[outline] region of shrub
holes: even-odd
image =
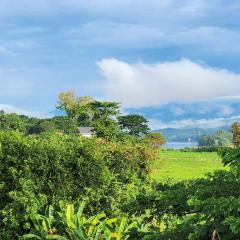
[[[137,224],[136,220],[128,224],[128,219],[124,216],[116,218],[107,218],[104,213],[100,213],[96,215],[90,217],[86,217],[83,213],[84,207],[84,201],[75,213],[73,204],[68,204],[64,205],[63,202],[60,202],[60,210],[56,212],[52,206],[48,207],[45,215],[33,214],[31,217],[33,228],[32,232],[23,236],[23,239],[60,239],[65,240],[69,239],[74,240],[101,239],[113,239],[118,240],[123,239],[127,240],[129,237],[130,230],[134,228]]]
[[[42,212],[47,205],[51,205],[56,206],[60,200],[77,202],[81,199],[86,199],[89,203],[85,211],[89,214],[98,211],[105,211],[106,213],[113,214],[119,212],[119,205],[126,201],[138,192],[138,186],[148,180],[147,175],[149,171],[149,162],[154,155],[149,147],[139,143],[133,143],[129,141],[119,142],[109,142],[105,140],[96,138],[88,139],[75,135],[69,135],[61,136],[51,133],[47,133],[36,136],[24,136],[22,133],[11,131],[9,132],[0,132],[0,170],[2,174],[0,176],[0,226],[2,230],[0,234],[0,238],[7,239],[13,239],[22,234],[29,229],[29,216],[37,212]]]

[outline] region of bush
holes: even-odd
[[[239,235],[239,225],[240,213],[238,210],[240,207],[240,199],[239,201],[240,192],[239,188],[240,178],[231,172],[224,171],[220,171],[210,175],[208,179],[201,179],[193,181],[182,182],[171,186],[159,184],[152,189],[141,193],[137,196],[136,200],[124,207],[124,210],[129,214],[136,214],[140,217],[149,210],[148,218],[144,220],[144,224],[149,226],[148,231],[140,235],[139,239],[160,239],[173,240],[190,239],[194,240],[201,239],[220,239],[216,237],[218,236],[222,239],[238,239]],[[216,238],[212,238],[215,233]]]
[[[219,152],[217,151],[223,147],[208,146],[200,146],[202,147],[187,148],[181,149],[178,151],[187,152]]]
[[[84,207],[84,201],[75,213],[73,204],[63,204],[63,202],[60,202],[60,210],[56,212],[52,206],[48,207],[45,215],[33,214],[31,217],[33,228],[32,232],[23,236],[23,239],[72,239],[76,240],[99,239],[129,239],[129,235],[131,230],[137,225],[136,221],[129,223],[127,217],[124,216],[116,218],[107,218],[104,213],[100,213],[96,215],[90,217],[86,217],[83,213]]]
[[[138,186],[148,180],[149,165],[152,157],[152,150],[146,146],[140,143],[122,142],[109,142],[105,140],[94,138],[88,139],[75,135],[70,135],[60,136],[56,134],[42,134],[38,136],[24,136],[21,132],[0,132],[0,170],[2,174],[0,176],[0,226],[2,230],[0,234],[0,238],[7,239],[14,239],[29,229],[29,216],[34,213],[38,212],[42,212],[47,205],[51,205],[56,206],[60,200],[77,202],[81,199],[86,199],[89,203],[86,210],[88,214],[98,211],[105,211],[106,213],[113,214],[119,212],[119,205],[133,196],[138,190]]]

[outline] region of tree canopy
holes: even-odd
[[[218,131],[213,135],[209,136],[205,135],[200,138],[198,142],[199,146],[202,147],[228,147],[232,145],[232,134],[229,132],[222,131]]]
[[[119,116],[118,119],[119,124],[121,129],[124,130],[126,130],[130,135],[139,136],[142,134],[146,134],[149,131],[148,122],[143,116],[135,114],[132,114],[124,116]]]
[[[240,124],[236,122],[236,124],[235,122],[232,126],[233,142],[234,146],[236,147],[240,147]]]
[[[78,126],[85,126],[94,127],[96,135],[99,137],[111,138],[116,136],[118,132],[119,128],[116,119],[119,114],[120,110],[120,104],[115,102],[103,101],[99,101],[95,100],[90,97],[86,96],[82,97],[76,97],[74,93],[70,91],[70,92],[61,93],[59,96],[59,101],[58,108],[64,110],[69,118],[75,120]]]
[[[151,147],[156,148],[160,148],[164,143],[165,145],[166,141],[163,135],[159,132],[153,132],[151,133],[147,133],[144,137],[145,142],[151,146]]]

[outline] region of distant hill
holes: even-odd
[[[201,128],[177,128],[179,129],[173,128],[168,128],[156,130],[153,132],[161,132],[165,137],[168,142],[187,142],[190,138],[192,142],[196,142],[202,135],[211,135],[217,132],[218,131],[222,130],[226,131],[230,131],[230,127],[222,127],[220,128],[211,128],[207,129]]]

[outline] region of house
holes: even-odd
[[[93,136],[94,132],[94,128],[92,127],[78,127],[77,130],[77,132],[81,135],[85,137],[90,138]]]

